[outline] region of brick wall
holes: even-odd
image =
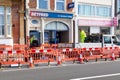
[[[37,0],[29,0],[28,6],[30,7],[28,8],[36,8],[37,4]]]
[[[67,0],[66,9],[69,13],[70,12],[72,11],[72,7],[71,9],[67,9],[68,4],[72,2],[72,0]]]
[[[20,25],[19,12],[18,11],[20,7],[19,8],[20,4],[18,3],[21,3],[16,0],[13,0],[11,8],[12,8],[12,29],[13,35],[12,33],[13,37],[14,43],[19,43],[20,31]]]
[[[28,4],[29,8],[34,8],[34,10],[37,6],[37,1],[35,0],[30,0]],[[54,10],[55,4],[55,0],[50,0],[50,10]],[[73,10],[71,9],[68,10],[67,7],[68,3],[72,2],[72,0],[66,0],[66,10],[70,12],[71,11]]]
[[[50,5],[50,9],[53,10],[54,10],[55,4],[54,6],[55,2],[54,1],[56,0],[51,0]]]

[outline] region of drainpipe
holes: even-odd
[[[25,45],[26,43],[26,0],[24,0],[24,39],[25,37],[24,41],[25,39]]]
[[[114,6],[115,1],[113,0],[112,1],[112,8],[111,12],[112,14],[111,13],[112,17],[113,19],[115,17],[114,14],[115,9]],[[110,34],[113,35],[114,35],[114,26],[115,28],[114,24],[110,29]]]
[[[74,23],[75,21],[74,26],[74,34],[75,38],[74,43],[74,47],[76,47],[76,43],[80,42],[78,40],[79,37],[78,36],[79,31],[78,30],[78,0],[74,0]]]

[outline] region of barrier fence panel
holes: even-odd
[[[12,46],[10,45],[0,45],[0,50],[12,50]]]
[[[56,61],[56,58],[57,56],[55,51],[51,49],[44,50],[40,50],[32,49],[28,52],[30,58],[31,56],[32,58],[34,63],[44,62],[48,62],[48,61],[52,62]]]
[[[13,46],[13,50],[27,50],[28,46],[26,45],[24,45],[20,44],[22,45],[18,44],[14,44]]]
[[[2,65],[7,66],[13,66],[11,65],[15,64],[13,65],[18,64],[16,65],[21,64],[26,64],[25,60],[25,56],[23,56],[27,53],[23,50],[7,50],[9,51],[5,50],[1,50],[0,53],[0,61]]]
[[[110,58],[112,53],[112,49],[111,51],[112,48],[108,47],[104,47],[102,50],[103,59],[104,58]]]
[[[95,60],[98,61],[96,60],[102,58],[100,57],[101,55],[101,48],[81,48],[81,52],[86,62],[88,62],[88,60]]]
[[[63,49],[62,48],[61,53],[64,57],[63,56],[64,61],[77,60],[78,60],[79,56],[79,50],[77,49],[73,49],[65,48],[67,49]]]
[[[114,59],[120,57],[120,48],[118,47],[112,47],[96,48],[57,48],[58,45],[55,44],[50,47],[45,49],[37,48],[33,48],[28,50],[26,45],[14,45],[13,47],[11,46],[5,46],[7,45],[0,46],[0,64],[4,65],[5,66],[11,66],[15,64],[19,65],[19,64],[23,65],[21,64],[27,64],[31,63],[33,64],[46,63],[50,64],[50,62],[57,62],[57,64],[61,64],[63,62],[72,61],[76,61],[76,60],[80,62],[81,63],[83,63],[84,60],[88,61],[89,60],[94,60],[98,61],[97,60],[102,58],[103,59],[107,60],[107,58],[110,58],[112,60],[116,60]]]

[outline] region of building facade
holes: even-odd
[[[75,19],[75,28],[74,26],[75,30],[75,43],[78,43],[79,41],[79,29],[81,28],[88,34],[86,35],[99,34],[114,34],[114,26],[113,22],[114,18],[114,0],[74,0],[75,2],[75,9],[74,7],[75,16],[74,21]]]
[[[72,20],[73,16],[72,9],[68,9],[68,4],[72,2],[72,0],[27,0],[26,5],[27,3],[26,7],[27,11],[26,16],[27,14],[26,18],[27,16],[26,23],[27,23],[26,32],[27,37],[30,38],[34,35],[35,36],[35,40],[37,40],[37,43],[40,44],[48,43],[48,44],[65,43],[73,43],[73,22]]]
[[[0,0],[0,44],[13,45],[13,43],[17,44],[21,43],[19,44],[24,44],[25,40],[24,42],[24,0]]]
[[[117,22],[118,25],[116,26],[115,31],[115,35],[117,35],[120,39],[120,0],[115,0],[115,16],[116,16],[118,21]]]

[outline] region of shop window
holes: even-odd
[[[53,21],[55,22],[52,22],[46,25],[45,30],[51,30],[64,31],[68,31],[68,26],[65,24],[61,22]]]
[[[9,37],[11,36],[11,8],[9,7],[0,6],[0,37],[5,37],[6,34],[8,38]]]
[[[60,10],[64,11],[65,9],[65,0],[56,0],[56,10]]]

